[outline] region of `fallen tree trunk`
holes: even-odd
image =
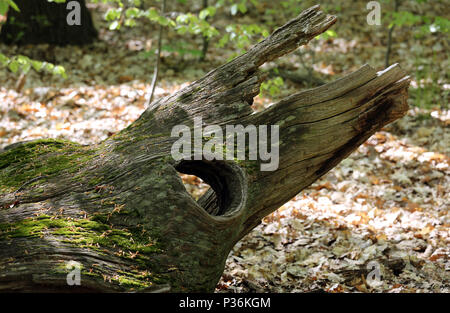
[[[305,11],[244,54],[209,73],[204,77],[172,95],[156,101],[129,127],[101,143],[90,146],[55,140],[41,140],[16,144],[5,149],[0,156],[0,291],[168,291],[213,291],[223,271],[228,254],[236,242],[258,225],[263,217],[275,210],[336,165],[378,129],[402,116],[407,109],[406,98],[409,79],[397,64],[379,73],[367,65],[355,72],[332,83],[289,96],[260,113],[254,113],[250,105],[257,94],[264,76],[258,69],[263,64],[290,52],[330,27],[336,20],[334,16],[325,15],[315,6]],[[171,156],[172,146],[179,139],[171,136],[172,127],[186,124],[193,130],[195,116],[208,125],[279,125],[279,167],[272,171],[261,171],[262,160],[176,160]],[[185,189],[177,172],[197,175],[211,185],[212,189],[196,202]],[[81,285],[68,286],[66,279],[68,271],[65,266],[70,260],[81,263]]]

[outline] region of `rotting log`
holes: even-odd
[[[261,112],[253,112],[250,105],[258,92],[265,75],[258,69],[262,64],[287,54],[326,30],[335,23],[336,17],[322,13],[316,5],[303,12],[247,52],[172,95],[155,101],[137,120],[124,130],[100,143],[88,146],[57,140],[41,140],[16,144],[3,149],[0,157],[0,291],[91,291],[98,292],[121,291],[141,291],[212,292],[222,273],[227,256],[236,242],[258,225],[263,217],[274,211],[339,163],[376,131],[406,113],[409,78],[397,64],[378,73],[368,65],[334,82],[289,96]],[[194,125],[193,117],[200,117],[207,125],[279,125],[279,168],[274,171],[259,171],[260,160],[220,161],[194,160],[175,161],[171,156],[171,147],[178,138],[171,137],[171,129],[176,125]],[[213,187],[196,202],[185,189],[178,172],[197,175]],[[66,263],[72,260],[81,263],[81,285],[68,286]]]

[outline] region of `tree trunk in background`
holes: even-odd
[[[0,41],[9,44],[37,44],[46,43],[58,45],[66,45],[68,44],[79,45],[92,43],[97,37],[97,32],[94,27],[90,13],[85,4],[85,0],[77,0],[81,8],[81,25],[68,25],[67,20],[67,16],[72,10],[66,9],[68,1],[65,3],[55,3],[44,0],[14,0],[21,12],[17,12],[11,8],[8,12],[7,22],[3,25],[0,35]]]
[[[0,223],[0,291],[163,291],[185,292],[213,291],[223,271],[227,256],[237,242],[259,224],[262,218],[277,209],[336,165],[380,128],[404,115],[407,109],[406,99],[409,79],[397,64],[379,73],[367,65],[355,72],[334,82],[289,96],[260,113],[254,113],[250,105],[260,89],[264,76],[259,70],[260,66],[292,51],[326,30],[336,22],[335,17],[322,13],[316,5],[305,11],[247,52],[172,95],[153,102],[141,117],[121,132],[98,144],[89,146],[54,140],[42,140],[12,145],[0,152]],[[186,125],[193,129],[193,117],[202,117],[204,124],[227,125],[280,125],[280,165],[276,171],[260,171],[260,161],[174,160],[171,156],[172,145],[178,138],[170,137],[174,125]],[[178,172],[197,175],[213,187],[196,202],[185,189]],[[66,281],[69,260],[81,263],[81,285],[69,286]]]

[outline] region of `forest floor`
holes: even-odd
[[[216,292],[450,292],[450,112],[448,106],[448,37],[434,33],[417,39],[408,26],[395,30],[391,63],[398,62],[413,76],[409,101],[411,108],[405,117],[375,134],[346,159],[322,178],[272,214],[263,219],[262,223],[237,244],[228,258],[223,276],[217,287]],[[0,147],[16,142],[46,137],[67,139],[86,144],[98,142],[126,127],[144,111],[153,69],[154,58],[149,58],[143,52],[155,42],[155,26],[149,25],[119,32],[109,31],[101,16],[106,8],[100,4],[92,8],[101,40],[88,47],[51,47],[43,45],[21,47],[0,45],[0,52],[8,55],[23,54],[33,58],[44,59],[65,66],[68,79],[43,73],[30,72],[24,77],[0,68]],[[366,62],[378,69],[384,68],[387,30],[381,26],[369,27],[366,22],[365,1],[329,1],[326,7],[330,13],[336,13],[340,19],[334,28],[338,37],[315,40],[303,49],[304,61],[296,52],[266,66],[299,72],[306,62],[323,81],[331,81],[355,70]],[[206,61],[196,62],[193,55],[164,51],[160,78],[155,98],[166,96],[194,81],[225,61],[236,52],[231,45],[221,49],[211,44]],[[261,110],[272,102],[308,86],[285,79],[285,83],[275,95],[262,94],[255,99],[254,110]],[[186,186],[194,195],[207,187],[198,178],[183,176]],[[424,4],[426,13],[445,15],[448,10],[444,3]],[[238,16],[237,23],[259,22],[258,15]],[[224,15],[217,23],[223,26],[233,17]],[[201,37],[184,39],[191,44],[201,44]],[[406,1],[405,10],[418,10],[411,1]],[[168,43],[180,41],[170,32],[166,38]],[[287,19],[279,15],[275,21],[279,26]]]

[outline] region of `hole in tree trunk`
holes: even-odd
[[[179,173],[180,176],[186,189],[191,196],[197,201],[210,189],[210,185],[206,183],[200,178],[194,175],[184,174]]]
[[[192,193],[191,190],[187,190],[204,210],[212,215],[217,216],[230,215],[238,210],[242,204],[245,187],[243,175],[239,168],[234,164],[222,161],[192,160],[182,160],[175,167],[177,171],[183,174],[192,175],[190,176],[185,176],[185,181],[190,181],[198,184],[200,188]],[[206,190],[205,183],[212,187]]]

